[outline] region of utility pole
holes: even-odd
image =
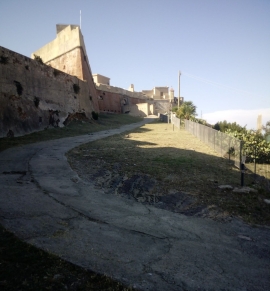
[[[180,102],[180,81],[181,71],[179,71],[179,75],[178,88],[178,108],[179,110]]]

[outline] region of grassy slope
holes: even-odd
[[[159,186],[155,191],[156,196],[165,195],[174,190],[180,191],[188,193],[196,198],[199,205],[207,205],[211,207],[217,207],[228,214],[240,216],[247,222],[261,224],[270,224],[270,206],[263,201],[264,198],[270,199],[270,194],[262,190],[257,193],[241,194],[234,193],[230,190],[222,190],[218,189],[217,185],[231,185],[236,187],[240,186],[240,171],[234,167],[232,162],[222,158],[210,148],[195,137],[184,130],[177,130],[173,131],[171,126],[163,123],[150,123],[127,134],[111,136],[103,140],[98,140],[89,144],[83,145],[70,153],[75,157],[72,159],[81,163],[78,168],[83,168],[85,173],[91,161],[98,160],[104,162],[103,168],[105,167],[109,170],[113,169],[116,163],[121,166],[121,171],[129,177],[137,173],[150,175],[159,181]],[[245,175],[245,185],[253,187],[253,179],[252,175]],[[85,159],[86,154],[90,156],[90,160]]]

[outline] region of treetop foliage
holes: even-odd
[[[213,128],[220,131],[225,133],[228,129],[229,129],[233,131],[240,132],[247,132],[246,127],[247,126],[243,127],[235,122],[231,123],[224,120],[225,121],[220,121],[215,124]]]
[[[181,119],[185,119],[189,120],[191,118],[196,116],[197,115],[196,110],[197,107],[194,105],[192,101],[184,101],[181,106],[175,111],[172,112],[176,112],[176,116]],[[172,109],[175,110],[175,108]]]

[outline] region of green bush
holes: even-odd
[[[243,150],[243,154],[246,155],[247,158],[246,162],[253,162],[255,158],[255,160],[260,163],[270,163],[270,143],[265,140],[263,135],[260,133],[252,130],[248,131],[248,130],[240,132],[234,131],[230,129],[228,129],[225,133],[236,138],[244,142]]]

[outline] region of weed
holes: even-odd
[[[34,61],[35,59],[38,63],[43,64],[44,64],[42,58],[39,56],[34,54]]]

